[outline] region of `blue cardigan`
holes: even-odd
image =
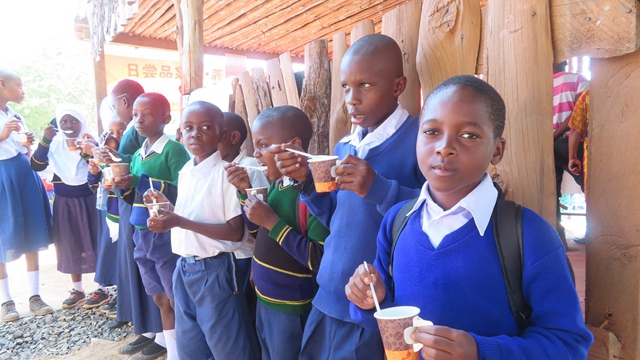
[[[419,118],[409,116],[396,132],[381,144],[369,150],[364,158],[376,172],[372,186],[364,198],[351,191],[334,191],[330,193],[316,193],[314,189],[302,194],[301,198],[308,206],[310,210],[330,231],[330,235],[325,239],[324,254],[317,278],[319,289],[313,302],[314,306],[325,314],[344,321],[352,322],[349,312],[349,302],[345,295],[344,288],[357,266],[365,261],[372,262],[376,254],[376,237],[383,217],[389,208],[398,202],[418,196],[421,187],[425,180],[418,167],[415,148],[419,125]],[[350,154],[356,155],[355,147],[346,142],[338,142],[333,153],[341,159]]]
[[[381,274],[387,288],[387,294],[381,304],[383,308],[400,305],[412,305],[421,308],[420,317],[435,324],[469,332],[476,340],[480,359],[585,359],[593,338],[584,323],[578,297],[568,269],[564,247],[554,229],[541,217],[529,209],[523,208],[523,245],[524,257],[523,288],[527,301],[533,307],[532,324],[520,335],[510,309],[491,222],[482,237],[479,233],[473,219],[445,237],[435,250],[420,224],[420,216],[411,216],[397,243],[394,255],[393,279],[396,293],[395,303],[391,303],[389,265],[393,220],[403,204],[398,204],[386,215],[378,236],[378,251],[374,266]],[[366,311],[351,304],[350,310],[353,320],[368,328],[377,328],[372,310]]]

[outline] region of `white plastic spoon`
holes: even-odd
[[[370,286],[372,293],[372,294],[376,308],[378,312],[380,311],[380,307],[374,287],[373,282],[373,281],[370,282]],[[366,261],[364,261],[364,264],[365,268],[369,274],[371,274],[369,270],[368,265]]]
[[[300,155],[305,156],[309,158],[314,158],[315,156],[308,153],[292,149],[288,148],[286,148],[284,149],[290,152],[295,153]]]
[[[264,171],[268,169],[268,167],[266,166],[254,166],[246,165],[236,164],[235,166],[241,167],[243,168],[254,169],[260,171]]]

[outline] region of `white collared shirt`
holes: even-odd
[[[361,158],[365,157],[369,150],[381,144],[395,133],[400,126],[405,122],[409,115],[409,113],[398,103],[397,107],[393,113],[379,126],[372,132],[364,136],[363,134],[365,129],[359,126],[354,133],[343,138],[340,142],[347,142],[355,147],[357,156]]]
[[[188,162],[179,173],[178,188],[178,197],[175,207],[175,213],[196,222],[219,224],[225,223],[231,219],[241,215],[241,211],[236,194],[236,188],[227,181],[224,166],[226,162],[222,160],[219,152],[216,152],[200,163],[195,165],[194,158]],[[217,255],[221,252],[233,252],[239,249],[249,237],[246,230],[241,241],[235,242],[210,238],[194,232],[180,228],[172,228],[171,233],[172,252],[184,257],[198,256],[203,258]]]
[[[493,184],[489,175],[485,173],[480,184],[465,197],[449,210],[445,211],[433,201],[428,190],[428,181],[424,184],[417,202],[407,216],[415,212],[426,200],[426,206],[422,209],[420,220],[422,230],[428,235],[430,241],[436,249],[444,237],[444,236],[460,228],[473,218],[480,235],[484,235],[491,218],[494,206],[497,200],[498,193]]]
[[[6,160],[15,157],[18,153],[27,154],[27,148],[20,143],[18,136],[18,132],[12,131],[7,139],[0,142],[0,160]],[[22,131],[28,131],[26,123],[21,117],[8,106],[7,105],[6,112],[0,110],[0,132],[6,123],[13,119],[19,119],[22,124]]]
[[[264,173],[255,169],[246,169],[249,176],[252,188],[269,187],[269,181],[264,175]],[[251,258],[253,255],[253,251],[255,244],[255,240],[252,236],[248,236],[247,241],[238,250],[234,251],[237,259],[242,259]],[[255,158],[247,156],[244,150],[232,161],[240,165],[255,166],[260,166]],[[248,233],[248,231],[245,226],[245,233]],[[238,199],[237,202],[238,206],[240,206]]]
[[[170,140],[166,134],[163,134],[149,149],[149,141],[147,138],[142,145],[139,154],[142,159],[146,158],[149,155],[153,152],[161,154],[165,146],[168,142]]]

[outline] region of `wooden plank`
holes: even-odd
[[[587,197],[588,201],[587,218],[589,240],[586,251],[586,323],[597,326],[603,322],[607,308],[613,322],[608,329],[616,335],[624,345],[619,359],[636,359],[640,353],[639,335],[640,331],[640,286],[637,275],[640,271],[640,226],[638,215],[640,172],[637,154],[631,149],[637,141],[636,135],[640,129],[640,103],[637,95],[640,90],[640,49],[630,54],[618,57],[592,60],[592,72],[590,100],[590,116],[587,182]]]
[[[238,83],[235,89],[235,113],[244,119],[246,125],[248,130],[247,137],[243,143],[241,149],[246,151],[246,154],[251,157],[254,151],[251,128],[247,111],[245,104],[245,98],[243,94],[242,86]]]
[[[269,78],[268,82],[271,95],[272,102],[274,107],[288,105],[286,89],[284,85],[284,80],[282,70],[280,64],[280,60],[277,58],[270,60],[266,62],[266,66],[267,74]]]
[[[502,162],[498,164],[497,169],[507,188],[507,198],[515,201],[534,210],[554,225],[556,207],[553,156],[551,127],[553,90],[552,75],[552,66],[553,58],[548,0],[491,0],[488,10],[489,37],[487,37],[489,81],[503,97],[506,104],[507,118],[504,136],[507,140],[506,151]],[[475,73],[475,60],[472,69]]]
[[[483,79],[487,82],[487,71],[486,67],[487,57],[487,52],[486,39],[488,35],[487,10],[486,6],[481,9],[481,26],[479,48],[476,66],[475,74],[481,74]]]
[[[106,70],[106,66],[103,52],[100,52],[98,59],[94,59],[93,64],[94,76],[95,82],[96,108],[98,132],[101,135],[105,129],[103,129],[103,124],[102,120],[100,116],[100,107],[102,100],[108,96],[107,89]]]
[[[256,97],[258,109],[260,112],[264,110],[272,107],[272,103],[269,91],[269,85],[267,84],[265,74],[263,68],[258,67],[250,69],[251,82],[252,82]]]
[[[330,153],[333,154],[334,147],[341,138],[350,133],[351,125],[344,99],[344,90],[341,83],[340,67],[343,56],[347,49],[346,36],[345,32],[341,32],[333,35],[333,60],[331,68],[331,86],[330,119],[329,146]]]
[[[233,112],[234,113],[236,112],[235,108],[235,104],[237,95],[237,91],[239,88],[239,81],[237,77],[233,77],[231,81],[231,86],[232,92],[229,96],[229,112]]]
[[[328,42],[325,38],[308,44],[305,48],[305,58],[308,58],[308,66],[305,70],[306,77],[303,86],[301,100],[301,109],[307,114],[313,125],[313,135],[309,147],[309,152],[313,154],[329,154],[329,133],[330,91],[331,87],[328,50]]]
[[[298,94],[298,90],[294,72],[292,66],[292,61],[290,52],[285,52],[280,55],[280,63],[282,71],[284,83],[285,88],[287,96],[287,101],[288,105],[295,106],[300,108],[300,99]]]
[[[613,333],[594,326],[587,325],[587,327],[592,333],[594,337],[594,342],[590,348],[588,354],[588,360],[614,360],[621,359],[621,351],[622,345]]]
[[[382,33],[391,37],[398,43],[402,52],[403,60],[403,68],[404,74],[407,79],[406,88],[399,98],[400,103],[411,115],[415,116],[419,115],[421,107],[421,88],[416,65],[416,60],[419,36],[421,5],[421,1],[416,0],[393,10],[384,15],[382,21]]]
[[[247,70],[238,76],[239,82],[241,86],[244,102],[246,109],[248,122],[250,126],[254,123],[253,122],[259,113],[260,112],[255,92],[250,74]],[[237,105],[237,98],[236,103]]]
[[[181,77],[181,91],[183,95],[189,94],[193,91],[202,87],[203,82],[204,66],[203,62],[204,58],[204,46],[202,34],[202,13],[203,4],[201,0],[180,0],[180,5],[179,9],[180,13],[182,28],[182,48],[180,49]]]
[[[480,9],[478,0],[425,0],[422,9],[420,24],[417,64],[418,73],[424,94],[428,94],[432,89],[444,80],[454,75],[467,74],[475,75],[475,71],[480,39]]]
[[[375,29],[373,21],[369,19],[360,23],[354,27],[350,34],[350,44],[354,44],[358,40],[363,37],[367,35],[373,34],[375,33]]]
[[[587,56],[600,58],[618,56],[633,52],[640,46],[640,17],[637,0],[600,1],[586,0],[551,0],[551,25],[552,23],[555,61],[560,62],[576,56]]]

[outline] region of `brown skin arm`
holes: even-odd
[[[364,264],[362,264],[356,269],[345,288],[346,297],[357,306],[365,310],[372,309],[375,305],[371,290],[370,283],[373,282],[378,301],[381,302],[386,298],[386,289],[384,283],[381,281],[377,281],[380,277],[378,270],[371,264],[368,264],[369,272],[365,269]]]
[[[249,221],[259,226],[262,226],[270,231],[273,227],[280,219],[269,205],[254,196],[250,195],[245,202],[245,212]]]
[[[310,172],[308,166],[306,157],[285,150],[287,148],[296,149],[294,150],[304,151],[300,146],[290,143],[280,144],[269,146],[269,152],[275,155],[276,164],[282,175],[284,175],[294,179],[300,182],[304,182],[307,178]]]
[[[165,232],[175,227],[179,227],[183,229],[192,231],[210,238],[237,242],[241,241],[244,234],[244,222],[241,215],[237,216],[222,224],[216,224],[196,222],[176,214],[172,211],[158,210],[159,217],[150,217],[147,222],[148,229],[157,233]]]
[[[341,190],[350,190],[364,198],[368,192],[372,184],[376,174],[367,161],[352,155],[349,155],[344,158],[341,165],[336,169],[337,183]]]
[[[3,141],[7,139],[13,131],[19,132],[21,128],[20,126],[21,122],[18,120],[11,120],[6,123],[2,129],[0,133],[0,141]]]
[[[246,169],[235,165],[237,163],[229,163],[224,166],[227,174],[227,181],[235,187],[239,191],[243,194],[246,194],[246,189],[251,188],[250,178]]]
[[[568,168],[573,174],[578,175],[582,172],[582,165],[581,161],[577,157],[577,151],[580,143],[583,137],[581,133],[575,130],[571,129],[568,141],[568,151],[569,159]]]
[[[421,351],[423,359],[478,359],[477,346],[474,338],[466,332],[442,326],[424,326],[419,328],[410,336],[414,341],[420,343],[424,346]]]

